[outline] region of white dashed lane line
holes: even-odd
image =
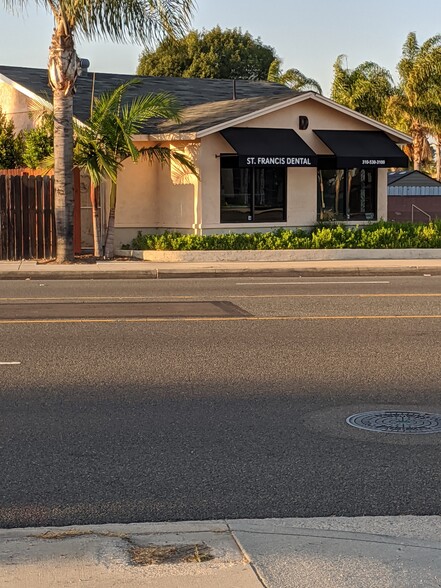
[[[390,284],[390,281],[317,281],[311,282],[299,281],[297,282],[256,282],[236,283],[236,285],[241,286],[260,285],[258,286],[266,285],[270,286],[279,285],[292,285],[296,286],[311,285],[336,285],[343,284],[341,285],[356,284]]]
[[[0,366],[13,365],[21,365],[21,362],[17,361],[8,361],[10,362],[4,361],[0,361]]]

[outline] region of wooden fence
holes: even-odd
[[[56,254],[55,219],[54,212],[54,180],[52,174],[41,175],[41,170],[0,170],[0,260],[9,260],[54,258]]]

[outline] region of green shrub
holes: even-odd
[[[418,248],[441,248],[441,220],[435,220],[428,224],[396,223],[382,221],[361,227],[346,227],[342,225],[328,226],[318,225],[311,231],[281,229],[265,233],[231,233],[211,235],[188,235],[172,232],[165,232],[159,235],[139,234],[129,245],[124,245],[122,249],[180,251],[191,250],[275,250],[298,249],[339,249],[348,248],[357,249]]]

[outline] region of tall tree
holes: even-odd
[[[441,105],[437,104],[433,104],[432,110],[430,116],[428,123],[428,130],[430,134],[434,139],[435,151],[436,175],[436,179],[441,182]]]
[[[296,91],[313,91],[322,94],[322,89],[319,83],[315,79],[306,77],[304,74],[297,69],[292,68],[283,72],[282,67],[282,62],[278,57],[272,61],[267,78],[268,81],[283,84]]]
[[[230,79],[247,79],[266,80],[271,63],[276,57],[274,49],[262,43],[259,38],[255,39],[247,32],[243,33],[240,28],[223,30],[218,26],[209,31],[191,31],[186,37],[179,39],[168,37],[163,40],[156,50],[152,51],[145,49],[140,56],[137,71],[138,75]]]
[[[424,162],[424,156],[427,150],[429,132],[439,126],[439,108],[441,101],[439,90],[441,83],[441,34],[429,38],[420,46],[415,33],[410,32],[403,46],[402,56],[397,68],[400,78],[399,88],[395,97],[391,100],[390,107],[391,116],[395,115],[400,118],[405,129],[413,137],[413,159],[414,169],[419,170]]]
[[[41,5],[53,15],[54,27],[49,53],[49,82],[53,92],[54,120],[54,146],[55,204],[57,243],[57,262],[74,259],[73,245],[73,93],[77,77],[81,71],[81,64],[75,49],[75,40],[79,36],[88,40],[105,39],[121,42],[129,40],[142,43],[160,39],[165,35],[182,34],[187,30],[193,6],[193,0],[3,0],[3,4],[12,11],[21,12],[30,4]]]
[[[367,61],[352,70],[344,65],[347,59],[345,55],[340,55],[334,65],[334,77],[331,92],[331,98],[335,101],[374,119],[381,121],[385,119],[388,102],[395,92],[393,79],[389,71],[375,63]]]

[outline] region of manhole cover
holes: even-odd
[[[384,411],[374,411],[355,414],[347,418],[346,421],[351,426],[361,429],[385,433],[406,434],[429,434],[441,432],[441,414],[426,413],[410,411],[398,411],[386,410]]]

